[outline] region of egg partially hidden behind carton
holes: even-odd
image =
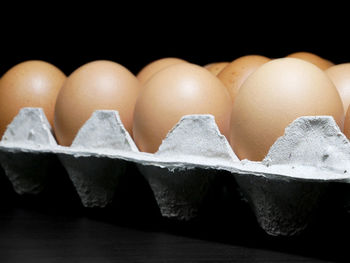
[[[133,132],[135,142],[141,151],[149,152],[153,153],[157,151],[160,145],[167,134],[184,115],[193,114],[212,114],[222,134],[228,136],[229,121],[232,105],[229,93],[226,88],[217,77],[204,68],[200,66],[188,63],[180,63],[164,69],[155,74],[143,87],[138,98],[135,106]]]
[[[101,60],[88,63],[75,70],[67,79],[60,91],[56,101],[54,121],[54,129],[58,143],[65,146],[70,146],[78,131],[82,126],[91,116],[95,110],[118,110],[124,126],[129,133],[132,134],[133,113],[135,104],[139,91],[139,83],[136,77],[130,71],[120,64],[110,61]]]
[[[0,81],[0,138],[1,138],[6,129],[7,126],[19,112],[22,107],[39,107],[43,109],[47,118],[51,125],[53,125],[54,115],[54,107],[58,93],[63,83],[66,79],[65,74],[60,69],[49,63],[37,60],[33,60],[20,63],[8,70],[2,77]]]
[[[273,143],[284,134],[285,128],[297,118],[303,116],[328,115],[333,117],[341,130],[343,129],[344,117],[344,112],[340,96],[336,88],[330,79],[321,69],[310,63],[299,59],[291,58],[283,58],[270,61],[260,67],[252,74],[248,78],[241,87],[233,105],[230,127],[230,143],[237,156],[241,159],[248,159],[254,161],[260,161],[265,157]]]
[[[163,69],[169,66],[174,65],[180,63],[186,63],[188,62],[184,60],[179,58],[171,57],[167,57],[169,58],[162,58],[154,61],[150,63],[143,68],[141,70],[137,75],[137,78],[141,84],[142,85],[146,83],[154,74]]]
[[[223,69],[221,71],[217,76],[228,89],[233,102],[240,88],[243,83],[249,76],[251,74],[262,65],[271,60],[268,58],[263,56],[257,55],[248,55],[237,58],[230,63]]]

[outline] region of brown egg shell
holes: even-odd
[[[344,132],[343,132],[349,140],[350,138],[350,106],[349,106],[346,112],[344,124]]]
[[[186,61],[180,58],[168,57],[169,58],[164,58],[156,60],[150,63],[140,70],[140,71],[136,76],[139,81],[142,87],[154,74],[167,67],[173,65],[180,63],[186,63]]]
[[[225,87],[217,78],[204,68],[190,63],[183,63],[171,66],[156,74],[149,80],[143,88],[139,96],[135,107],[133,133],[135,142],[141,151],[152,152],[156,152],[163,139],[179,120],[182,116],[190,114],[211,114],[215,116],[219,128],[224,135],[228,136],[229,115],[232,107],[229,93]]]
[[[283,135],[285,127],[297,118],[303,116],[328,115],[333,116],[339,127],[342,129],[344,122],[344,112],[339,94],[334,85],[325,73],[317,67],[308,62],[299,59],[289,58],[284,58],[271,61],[265,64],[252,74],[247,79],[242,86],[233,106],[231,117],[230,132],[230,142],[232,147],[239,158],[260,161],[264,158],[272,144],[276,141],[277,138]]]
[[[315,54],[308,52],[296,52],[286,56],[289,57],[294,58],[298,58],[309,62],[317,66],[321,69],[324,70],[328,69],[330,67],[334,66],[334,63],[319,56]]]
[[[137,79],[131,72],[121,65],[114,62],[101,60],[88,63],[75,70],[67,79],[58,96],[55,108],[54,128],[58,142],[62,145],[70,145],[81,126],[87,121],[95,110],[118,110],[122,121],[128,132],[132,134],[133,113],[136,100],[139,90],[139,83]]]
[[[48,120],[53,127],[54,111],[54,107],[58,93],[66,78],[65,74],[52,64],[43,61],[35,60],[23,62],[9,69],[2,77],[0,81],[0,137],[2,136],[7,126],[23,107],[39,107],[43,109]]]
[[[216,63],[211,63],[204,66],[204,68],[205,68],[211,72],[214,76],[216,76],[230,63],[228,62],[214,62]]]
[[[339,93],[343,103],[344,108],[344,112],[346,112],[350,104],[350,63],[343,63],[345,64],[340,64],[330,67],[324,72],[328,75],[335,85]]]
[[[217,76],[227,88],[229,91],[233,102],[241,86],[248,77],[251,74],[262,65],[271,60],[268,58],[263,56],[257,55],[248,55],[236,59],[227,65]]]

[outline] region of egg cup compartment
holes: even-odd
[[[163,217],[181,220],[189,220],[196,217],[214,181],[225,174],[234,178],[244,196],[248,201],[261,227],[269,234],[290,236],[301,232],[307,225],[315,209],[322,205],[322,199],[328,192],[328,185],[334,182],[344,187],[338,188],[347,191],[350,180],[350,143],[341,132],[331,116],[300,117],[287,127],[284,135],[278,139],[262,162],[240,161],[233,152],[225,137],[221,135],[212,115],[185,115],[169,133],[155,154],[139,152],[132,139],[123,126],[116,111],[96,111],[80,130],[70,147],[59,146],[55,141],[42,109],[24,108],[8,127],[0,143],[0,162],[18,194],[29,193],[35,194],[41,191],[45,184],[47,163],[51,162],[57,154],[77,191],[84,206],[91,207],[104,207],[111,202],[121,178],[127,176],[125,167],[132,164],[136,165],[150,185]],[[349,204],[350,196],[344,193],[344,205]]]
[[[327,188],[326,183],[305,182],[297,180],[282,178],[269,179],[262,176],[249,176],[237,174],[236,179],[244,194],[247,198],[250,205],[253,210],[259,224],[265,231],[271,235],[284,236],[291,236],[299,233],[306,228],[311,219],[315,211],[320,205],[321,198]]]
[[[58,153],[59,158],[68,172],[70,178],[79,195],[82,202],[85,207],[104,207],[112,202],[114,194],[119,182],[121,176],[125,176],[127,161],[120,159],[113,159],[106,157],[98,156],[84,153],[89,150],[93,151],[97,149],[104,152],[110,152],[116,149],[124,151],[137,151],[137,148],[132,139],[122,125],[118,113],[114,112],[109,112],[99,111],[94,113],[90,119],[86,123],[79,131],[70,148],[64,147],[73,150],[72,152]]]
[[[106,158],[102,158],[91,156],[58,155],[61,161],[66,169],[73,184],[81,200],[82,204],[86,207],[104,207],[112,202],[114,194],[119,182],[121,176],[125,175],[126,167],[125,161]]]
[[[270,149],[262,164],[272,168],[282,170],[286,166],[292,171],[291,176],[282,176],[270,175],[270,180],[257,175],[253,178],[237,175],[236,179],[241,188],[245,193],[254,211],[260,225],[268,233],[274,235],[293,235],[301,232],[307,225],[310,220],[315,209],[323,206],[324,197],[332,191],[334,196],[334,191],[330,185],[337,186],[338,191],[337,196],[332,201],[337,203],[340,207],[345,208],[349,204],[350,196],[347,192],[350,186],[347,172],[350,167],[350,144],[331,117],[324,116],[320,117],[300,117],[287,127],[283,136],[277,139]]]
[[[1,145],[7,146],[0,151],[0,161],[1,165],[12,184],[15,191],[19,194],[39,194],[44,188],[47,181],[47,177],[51,164],[57,160],[54,154],[43,151],[32,151],[31,146],[38,149],[57,145],[53,136],[50,125],[41,109],[22,109],[19,113],[8,127],[1,141]]]
[[[148,166],[138,165],[138,168],[145,177],[149,184],[153,192],[161,213],[163,217],[180,220],[190,220],[197,217],[203,204],[203,201],[207,196],[213,181],[218,172],[214,170],[200,169],[196,168],[192,169],[181,169],[183,168],[173,169],[164,168],[153,166]]]
[[[38,194],[43,191],[46,185],[47,180],[47,176],[49,173],[51,165],[55,160],[54,156],[48,154],[40,153],[12,152],[0,152],[0,161],[5,172],[7,176],[11,182],[16,193],[21,194]]]

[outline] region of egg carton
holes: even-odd
[[[346,190],[350,180],[350,143],[340,130],[331,116],[308,116],[298,118],[287,127],[283,136],[277,139],[262,162],[256,162],[238,159],[225,137],[220,133],[212,115],[188,115],[183,117],[168,134],[156,153],[152,154],[139,151],[133,140],[124,127],[117,111],[103,110],[95,111],[79,131],[70,147],[58,146],[42,108],[23,108],[8,127],[0,142],[0,163],[17,194],[37,194],[43,191],[53,162],[60,161],[65,168],[85,207],[105,207],[111,202],[121,178],[126,175],[126,167],[131,163],[137,166],[152,190],[162,216],[179,220],[189,220],[196,217],[215,180],[223,176],[232,176],[254,212],[260,226],[270,235],[292,236],[299,233],[306,228],[315,209],[321,205],[332,184],[343,185],[344,206],[350,199]]]

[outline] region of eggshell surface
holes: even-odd
[[[55,110],[54,128],[58,142],[62,145],[69,146],[80,128],[91,116],[95,110],[118,110],[120,116],[124,126],[131,135],[132,130],[133,116],[134,107],[139,90],[139,83],[137,79],[128,69],[117,63],[110,61],[105,61],[101,60],[88,63],[75,70],[67,79],[60,92],[57,99]]]
[[[257,55],[247,55],[234,60],[230,63],[219,73],[217,77],[222,81],[229,91],[233,102],[239,90],[239,89],[243,83],[248,77],[251,74],[258,68],[262,65],[271,60],[268,58],[263,56]]]
[[[348,107],[350,104],[350,63],[343,63],[345,64],[340,64],[330,67],[324,72],[328,75],[335,85],[339,93],[343,103],[345,113],[347,111]]]
[[[348,107],[345,118],[344,125],[344,132],[343,132],[349,140],[350,138],[350,107]]]
[[[53,125],[54,113],[54,107],[58,93],[66,77],[64,73],[52,64],[43,61],[35,60],[23,62],[9,69],[2,77],[0,81],[0,138],[5,131],[7,126],[18,113],[21,108],[26,107],[39,107],[43,109],[46,116],[51,125]]]
[[[169,58],[164,58],[156,60],[150,63],[143,68],[137,75],[137,79],[140,81],[141,85],[145,84],[154,74],[163,69],[169,66],[174,65],[180,63],[186,63],[186,61],[179,58],[167,57]]]
[[[135,142],[141,151],[149,152],[153,153],[157,151],[162,141],[182,116],[190,114],[213,114],[217,124],[222,134],[228,136],[229,119],[232,106],[229,94],[226,88],[216,77],[203,67],[188,63],[181,63],[167,68],[154,75],[146,84],[142,89],[139,96],[135,107],[133,133]]]
[[[216,63],[211,63],[204,66],[204,68],[205,68],[210,71],[213,75],[217,76],[229,63],[230,62],[214,62]]]
[[[252,74],[248,78],[241,87],[234,103],[231,116],[230,131],[230,142],[233,149],[240,159],[248,159],[254,161],[260,161],[264,158],[272,144],[276,141],[276,139],[284,134],[284,130],[292,121],[301,116],[329,115],[333,117],[341,129],[343,128],[344,118],[344,112],[341,100],[338,92],[333,83],[324,72],[312,64],[299,59],[289,58],[283,58],[270,61],[263,65]]]
[[[334,66],[334,63],[319,56],[315,54],[307,52],[296,52],[286,56],[289,57],[294,58],[298,58],[309,62],[319,67],[320,69],[325,70],[329,68],[330,67]]]

